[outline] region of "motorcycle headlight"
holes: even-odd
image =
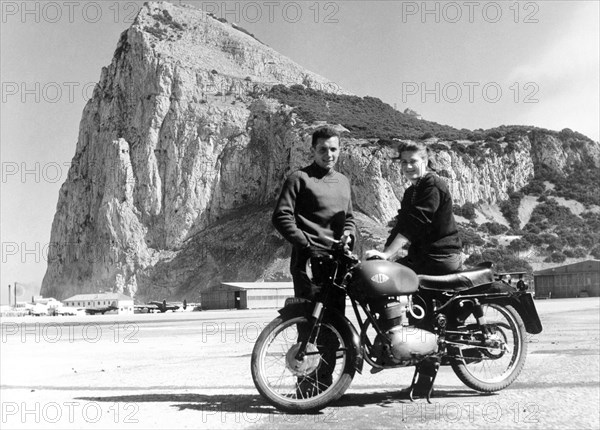
[[[314,256],[307,259],[305,269],[308,279],[314,284],[318,286],[323,286],[332,282],[335,278],[337,270],[337,263],[331,255],[324,255],[322,256]]]

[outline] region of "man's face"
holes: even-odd
[[[400,155],[401,170],[407,179],[414,183],[427,172],[427,161],[421,156],[417,152],[403,151]]]
[[[339,143],[339,138],[334,136],[328,139],[318,139],[316,145],[312,149],[313,156],[316,164],[322,168],[329,170],[334,167],[339,157],[340,146]]]

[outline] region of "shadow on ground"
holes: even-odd
[[[99,402],[148,403],[158,402],[171,403],[174,408],[181,410],[195,410],[205,412],[215,411],[220,413],[283,414],[270,405],[258,394],[218,395],[209,395],[193,393],[174,394],[163,393],[159,394],[144,394],[109,396],[101,396],[79,397],[78,400],[82,400]],[[410,403],[407,390],[392,392],[374,392],[345,394],[341,399],[329,405],[336,408],[377,406],[386,407],[400,403]],[[468,390],[435,390],[432,400],[446,398],[479,397],[483,394]],[[418,402],[425,402],[425,399],[417,399]]]

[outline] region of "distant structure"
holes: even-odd
[[[44,314],[53,315],[57,315],[62,307],[63,307],[63,303],[59,301],[54,298],[45,298],[40,295],[33,295],[32,298],[31,303],[33,306],[31,310],[32,314],[41,315],[46,315]]]
[[[422,116],[417,112],[409,108],[406,108],[403,112],[404,114],[412,116],[420,120],[422,119]]]
[[[31,302],[19,301],[13,305],[3,306],[0,310],[0,314],[3,316],[21,316],[32,315],[36,316],[57,315],[62,315],[63,303],[62,303],[54,298],[45,298],[40,295],[35,295],[31,297]]]
[[[596,297],[600,296],[600,260],[594,259],[561,266],[559,266],[534,272],[534,285],[536,297],[560,298],[575,297]]]
[[[215,309],[246,309],[269,308],[276,308],[283,307],[286,298],[294,296],[293,284],[290,282],[228,282],[212,288],[201,294],[202,310]]]
[[[117,308],[113,311],[107,311],[107,313],[128,314],[134,314],[134,299],[121,293],[110,293],[84,294],[79,294],[66,299],[63,301],[65,306],[69,307],[84,308],[88,309],[105,308],[109,306],[113,306]]]

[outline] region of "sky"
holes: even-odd
[[[263,42],[308,69],[323,76],[356,95],[376,97],[400,110],[411,108],[428,120],[458,128],[484,129],[502,125],[531,125],[556,130],[568,127],[599,141],[599,64],[599,1],[590,1],[292,1],[217,1],[173,0],[212,12],[247,29]],[[75,149],[82,111],[104,66],[109,65],[121,32],[130,26],[143,1],[0,1],[0,69],[2,92],[0,119],[0,157],[2,168],[0,199],[0,234],[1,240],[0,303],[7,303],[8,286],[17,283],[20,301],[38,293],[47,265],[47,250],[60,187],[65,180]]]

